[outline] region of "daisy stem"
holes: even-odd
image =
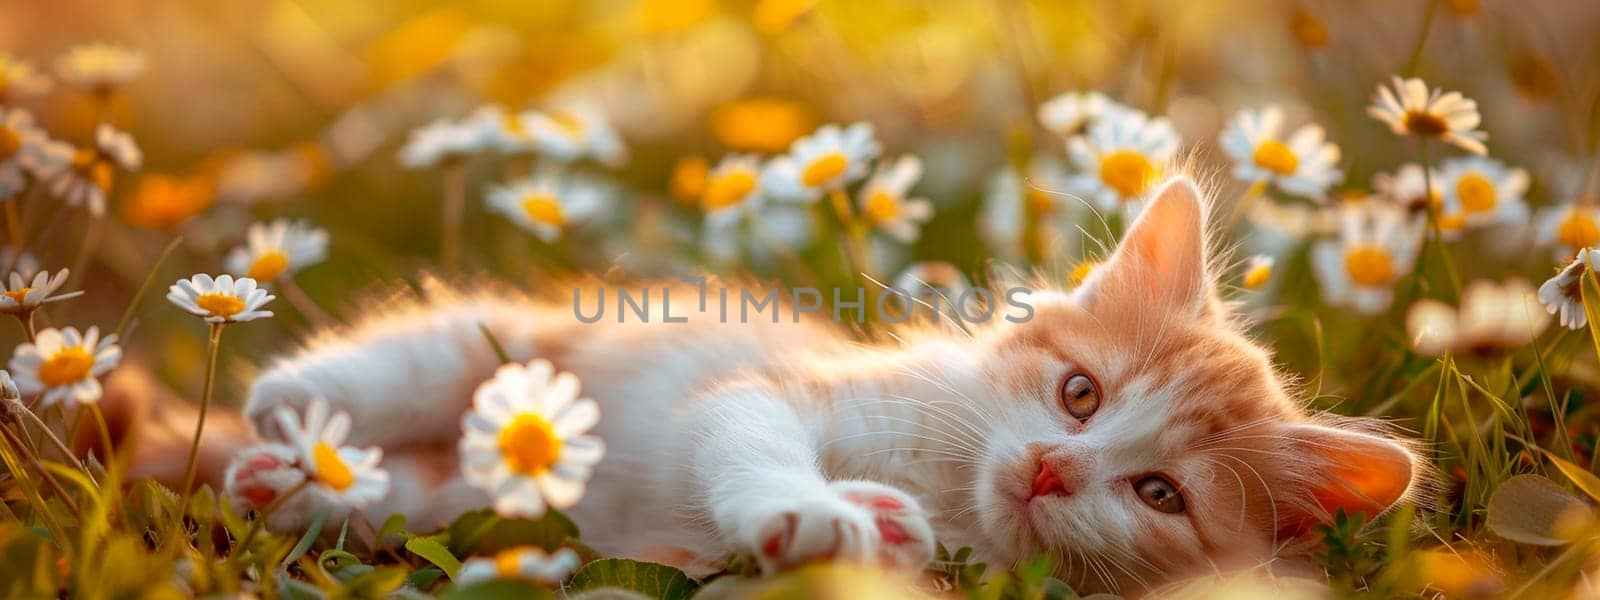
[[[74,260],[66,287],[72,290],[80,280],[81,281],[101,238],[105,219],[91,214],[85,230],[84,237],[77,256]]]
[[[1428,227],[1430,240],[1444,267],[1451,287],[1452,299],[1458,299],[1461,291],[1461,285],[1452,256],[1442,237],[1438,221],[1438,208],[1433,200],[1435,196],[1428,150],[1428,139],[1422,138],[1419,145],[1424,183],[1424,203],[1427,208]]]
[[[69,556],[73,554],[69,538],[37,488],[22,467],[18,454],[19,450],[12,433],[8,428],[0,426],[0,454],[0,458],[18,483],[23,492],[35,506],[35,512],[50,532],[54,541],[61,545],[65,554]]]
[[[20,218],[17,206],[21,201],[21,193],[12,198],[2,201],[5,205],[5,212],[7,232],[11,239],[12,256],[16,258],[11,262],[15,262],[20,259],[23,243]],[[6,265],[7,270],[11,269],[13,265]]]
[[[465,185],[463,165],[458,162],[453,162],[443,167],[445,194],[443,210],[441,248],[441,261],[446,268],[454,266],[458,257],[460,230],[465,204]]]
[[[106,454],[105,460],[109,460],[115,462],[117,454],[115,450],[109,430],[109,426],[103,412],[100,408],[98,403],[92,403],[87,406],[94,419],[100,440]],[[105,463],[108,468],[113,463]]]
[[[285,276],[278,279],[279,289],[285,298],[315,327],[321,328],[332,324],[336,321],[312,299],[291,277]]]
[[[1429,0],[1421,28],[1405,64],[1401,71],[1407,77],[1415,76],[1420,64],[1424,48],[1432,27],[1437,11],[1438,0]]]
[[[1254,204],[1256,200],[1262,196],[1268,181],[1264,179],[1255,182],[1247,189],[1235,204],[1225,230],[1231,231]]]
[[[183,240],[183,236],[177,236],[170,242],[159,256],[150,271],[133,296],[119,321],[114,333],[118,339],[122,339],[127,328],[130,324],[137,308],[155,277],[159,272],[161,267]]]
[[[867,233],[861,222],[856,219],[850,206],[849,199],[842,189],[831,191],[829,195],[831,204],[845,236],[844,242],[847,258],[850,264],[852,278],[863,278],[875,275],[866,250]]]
[[[23,312],[15,315],[26,336],[28,343],[34,343],[36,336],[36,330],[34,320],[34,309],[28,309]]]
[[[65,489],[46,467],[38,457],[17,434],[9,428],[0,427],[0,431],[7,439],[8,443],[18,451],[43,477],[44,481],[73,514],[77,515],[80,511],[77,505],[67,493]]]
[[[209,339],[207,371],[204,380],[202,397],[195,431],[188,458],[182,491],[183,501],[180,506],[185,513],[188,508],[197,467],[199,449],[209,406],[212,399],[216,366],[219,352],[221,333],[226,323],[212,323]]]
[[[94,477],[77,458],[72,450],[65,444],[37,414],[30,410],[19,400],[11,400],[14,411],[26,414],[40,428],[44,435],[52,444],[74,467],[83,472],[94,482]],[[95,406],[93,403],[88,406]]]
[[[234,547],[234,551],[229,560],[240,559],[247,553],[248,547],[262,528],[264,523],[279,508],[311,483],[312,479],[306,478],[288,490],[271,501],[259,511],[256,519],[252,520],[250,527],[246,533]]]

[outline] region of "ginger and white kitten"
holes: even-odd
[[[720,323],[714,314],[690,315],[688,323],[579,323],[570,305],[489,295],[453,295],[395,308],[344,331],[330,332],[266,369],[255,382],[245,414],[263,440],[277,437],[270,412],[320,397],[353,417],[352,445],[381,445],[395,485],[387,500],[364,510],[372,520],[400,511],[420,530],[489,501],[457,476],[454,448],[473,391],[499,364],[479,328],[485,324],[517,362],[540,356],[577,375],[603,411],[597,431],[609,448],[580,503],[568,512],[601,552],[710,570],[731,553],[751,554],[769,571],[824,557],[919,567],[932,557],[935,539],[952,548],[971,546],[978,559],[1005,566],[1046,552],[1056,555],[1059,575],[1082,590],[1136,592],[1183,576],[1274,561],[1300,565],[1315,542],[1311,527],[1339,509],[1376,515],[1408,495],[1423,470],[1416,455],[1375,423],[1310,413],[1289,396],[1266,351],[1246,338],[1216,294],[1207,254],[1206,206],[1192,182],[1169,181],[1130,229],[1114,255],[1075,291],[1037,291],[1028,298],[1036,314],[1024,324],[997,319],[971,333],[917,330],[895,345],[863,346],[827,323]],[[271,456],[245,455],[227,477],[253,484],[256,503],[275,463]],[[310,510],[284,510],[281,519],[308,519]]]

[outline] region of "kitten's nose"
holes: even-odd
[[[1041,460],[1039,464],[1039,470],[1032,483],[1030,500],[1036,497],[1047,495],[1054,495],[1069,496],[1073,493],[1049,465],[1046,461]]]

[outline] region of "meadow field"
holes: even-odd
[[[709,578],[595,552],[552,496],[530,510],[468,512],[444,530],[415,530],[402,519],[348,514],[387,493],[382,462],[335,431],[339,416],[306,414],[299,483],[261,497],[249,486],[181,488],[196,456],[149,464],[108,398],[139,393],[201,411],[238,411],[259,368],[324,329],[358,321],[389,297],[435,286],[507,285],[539,292],[583,274],[608,282],[717,276],[823,289],[886,285],[963,290],[1035,275],[1070,289],[1098,266],[1162,180],[1187,175],[1208,194],[1221,291],[1314,409],[1384,419],[1417,443],[1430,474],[1404,503],[1380,516],[1344,515],[1317,528],[1324,579],[1278,577],[1265,568],[1184,582],[1160,590],[1179,597],[1594,598],[1600,586],[1600,130],[1600,3],[1565,0],[949,0],[254,1],[58,0],[0,7],[0,416],[0,594],[8,598],[255,597],[869,597],[1074,598],[1049,555],[1021,565],[977,564],[969,549],[945,547],[920,575],[825,563],[766,578],[743,556]],[[294,532],[266,526],[288,497],[315,493],[344,508]],[[895,331],[877,310],[850,332],[880,342]]]

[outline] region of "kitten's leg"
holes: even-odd
[[[821,557],[861,562],[881,562],[904,568],[919,568],[933,556],[933,535],[926,515],[912,497],[887,485],[869,481],[827,481],[819,470],[813,436],[794,407],[780,398],[777,389],[763,380],[747,380],[708,391],[688,418],[693,432],[688,438],[687,455],[691,496],[705,503],[698,508],[710,517],[725,549],[754,555],[768,573]]]

